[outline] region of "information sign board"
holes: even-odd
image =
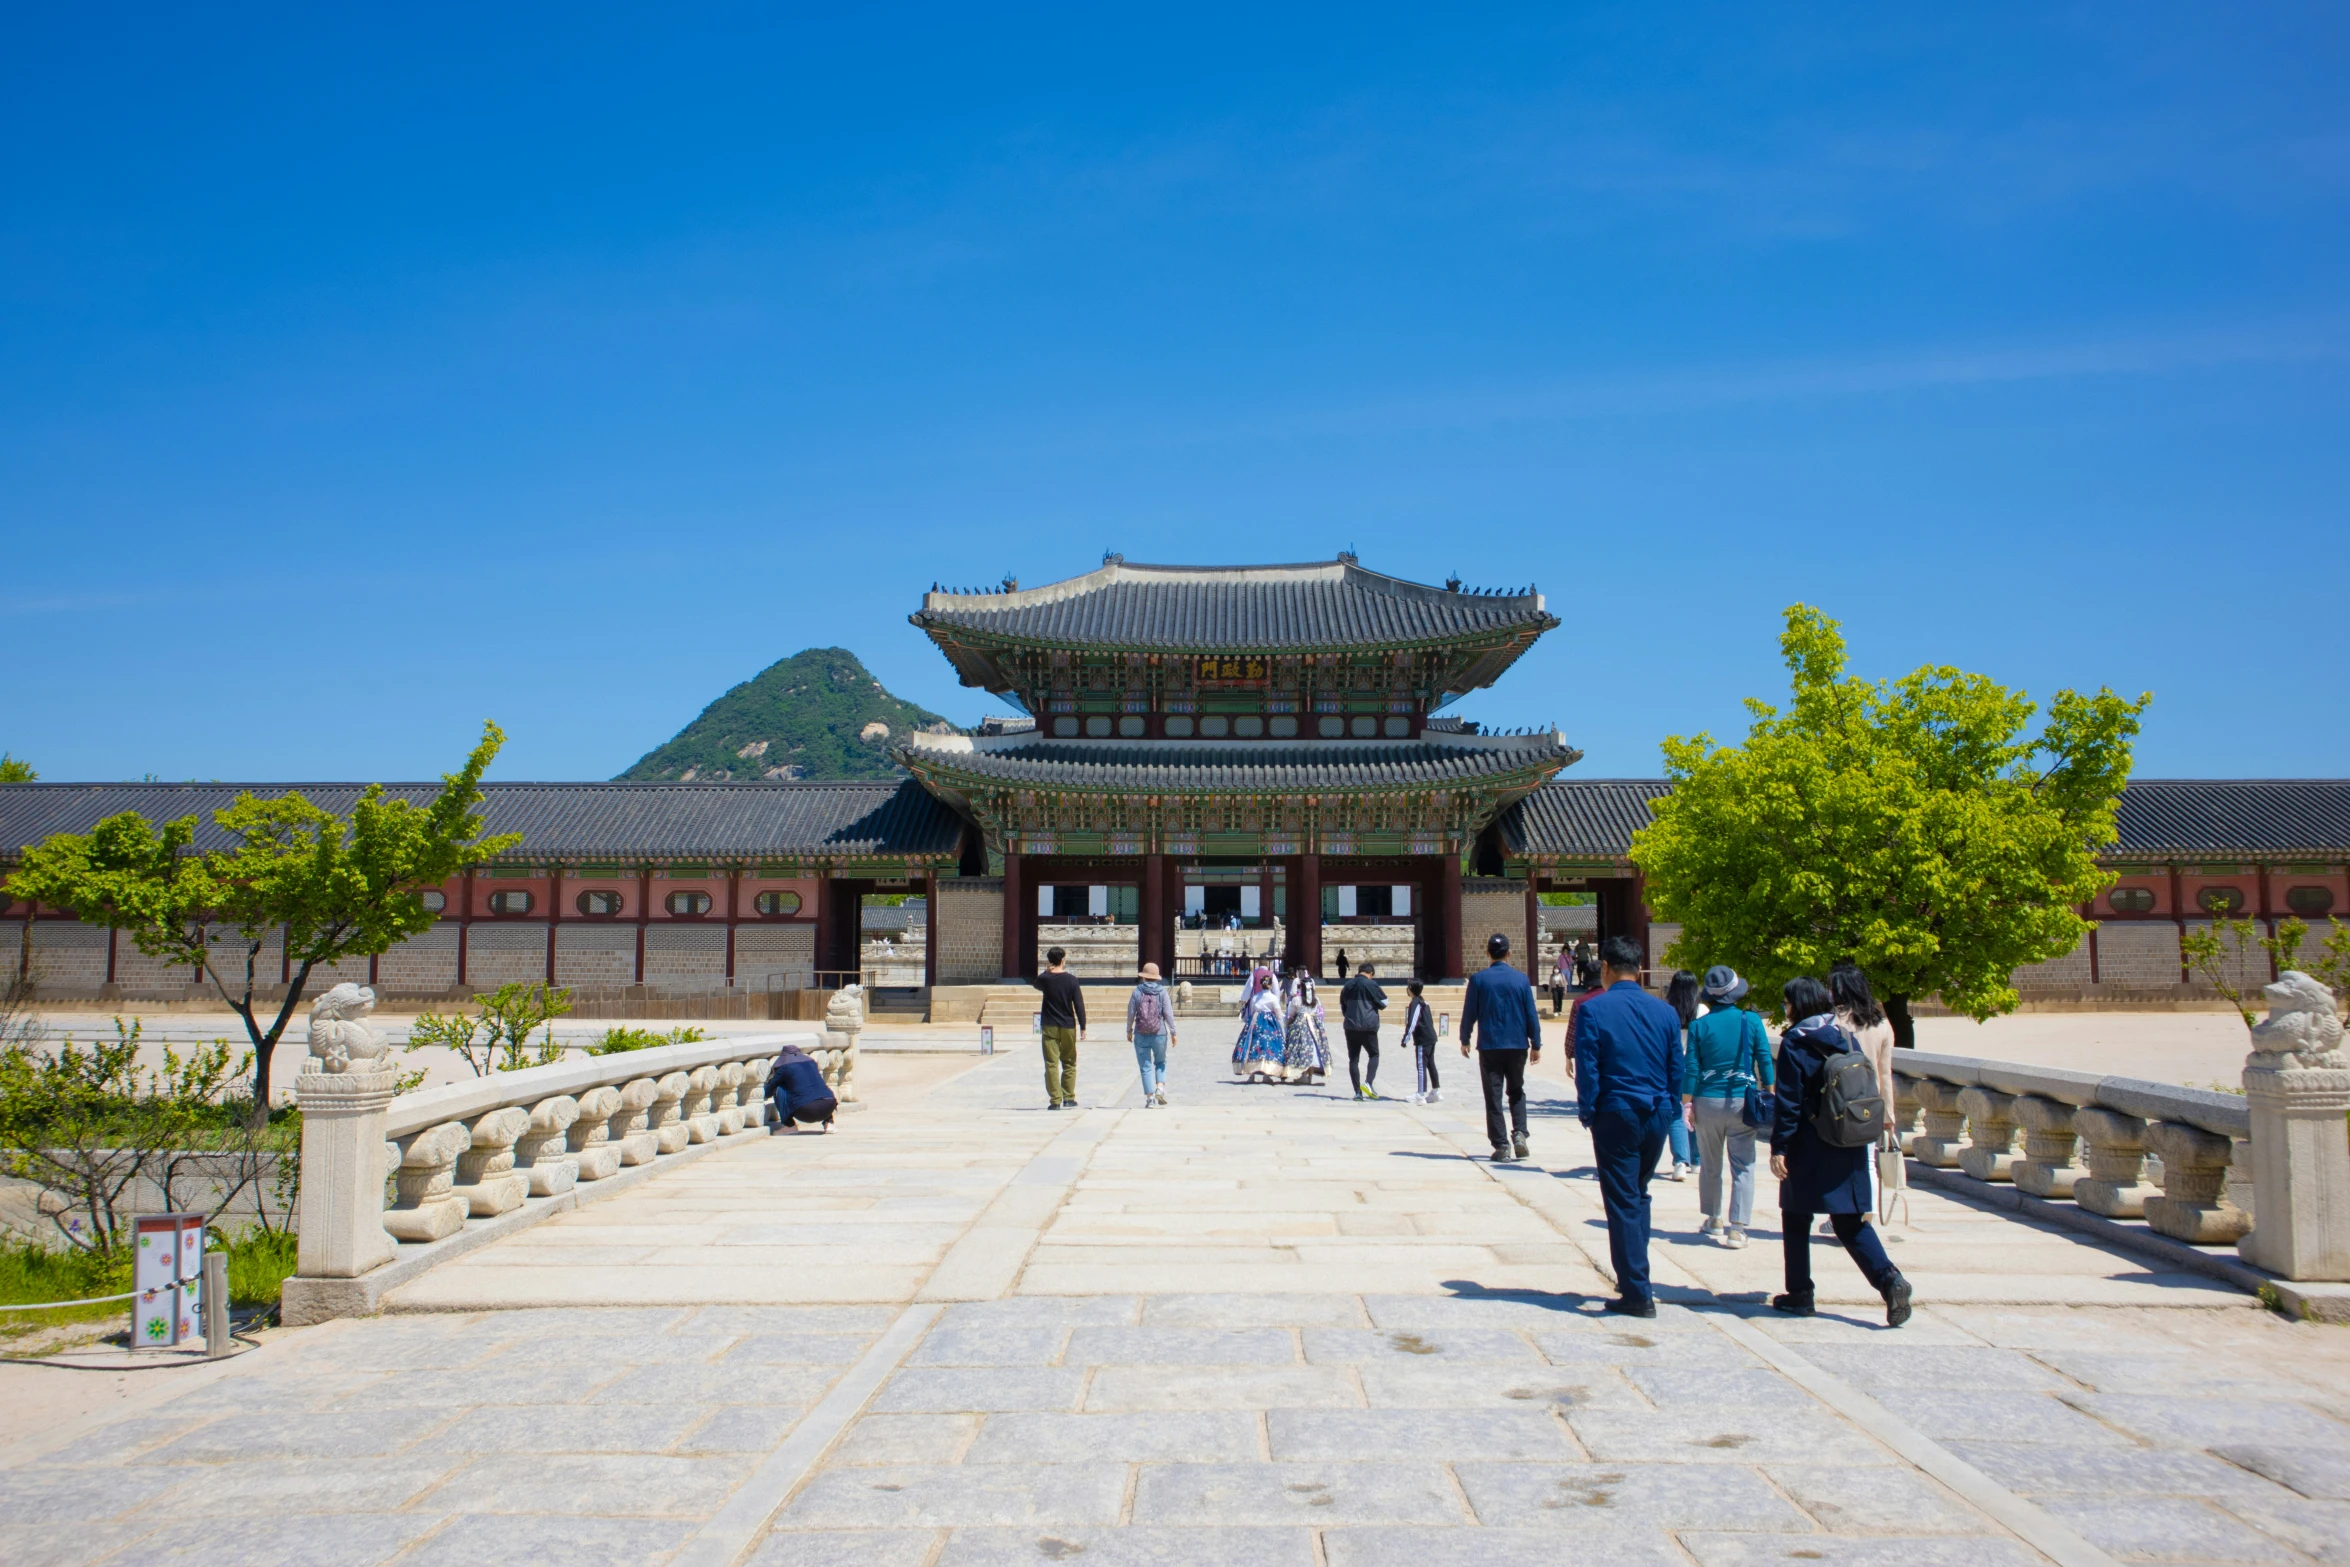
[[[204,1247],[204,1220],[196,1214],[141,1215],[134,1219],[133,1346],[144,1348],[167,1348],[201,1337],[200,1297]]]

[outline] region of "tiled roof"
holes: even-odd
[[[928,630],[956,628],[1004,639],[1056,645],[1199,651],[1269,651],[1434,643],[1493,633],[1541,632],[1559,624],[1532,589],[1504,594],[1446,590],[1364,570],[1350,559],[1286,566],[1208,567],[1138,565],[1114,558],[1095,572],[1035,589],[1000,592],[930,592],[912,621]]]
[[[911,744],[897,754],[918,773],[935,770],[1017,786],[1184,793],[1299,791],[1330,789],[1444,788],[1570,764],[1580,755],[1555,735],[1515,738],[1508,744],[1450,744],[1428,739],[1377,743],[1236,741],[1223,743],[1034,741],[1003,748],[958,750]]]
[[[1663,779],[1556,779],[1529,794],[1498,816],[1496,823],[1506,854],[1569,858],[1620,858],[1628,853],[1633,834],[1650,820],[1650,803],[1670,791]]]
[[[2307,855],[2332,859],[2350,859],[2350,780],[2218,780],[2146,779],[2129,783],[2119,805],[2117,853],[2133,856]]]
[[[2142,780],[2126,785],[2117,814],[2116,856],[2160,859],[2273,856],[2350,859],[2350,780]],[[1507,854],[1547,857],[1623,857],[1634,833],[1649,820],[1649,804],[1669,791],[1664,781],[1575,779],[1550,781],[1496,819]]]
[[[485,783],[485,831],[523,833],[520,859],[677,860],[794,855],[857,857],[942,856],[956,853],[963,824],[950,808],[909,779],[895,782],[779,783]],[[347,783],[259,784],[36,784],[0,785],[0,858],[54,834],[86,831],[104,816],[135,810],[153,823],[195,814],[199,847],[226,843],[211,815],[247,790],[263,798],[295,790],[325,809],[346,814],[363,786]],[[395,784],[387,791],[422,804],[437,794],[438,784]]]

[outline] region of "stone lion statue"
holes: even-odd
[[[852,1032],[861,1030],[864,1010],[861,985],[851,982],[834,993],[827,1002],[825,1019],[828,1030],[835,1032]]]
[[[371,988],[349,982],[338,983],[313,1002],[309,1013],[308,1051],[318,1064],[315,1069],[327,1073],[370,1072],[384,1068],[389,1041],[357,1020],[373,1010],[378,999]]]
[[[2340,1068],[2343,1064],[2340,1053],[2345,1029],[2332,994],[2324,984],[2304,972],[2289,970],[2264,988],[2270,1016],[2250,1030],[2254,1052],[2269,1059],[2258,1064],[2283,1068]]]

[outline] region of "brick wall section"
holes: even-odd
[[[105,984],[107,956],[107,931],[100,927],[55,921],[34,921],[30,972],[37,992],[83,996],[96,995]],[[12,975],[22,950],[23,921],[5,921],[8,970]],[[183,967],[173,972],[170,988],[176,991],[186,986],[192,971]]]
[[[941,879],[939,886],[937,981],[943,985],[994,982],[1002,975],[1003,909],[1003,884],[999,878]]]
[[[2092,983],[2088,939],[2085,935],[2070,952],[2061,957],[2016,969],[2011,980],[2018,991],[2027,996],[2036,992],[2055,991],[2072,992],[2088,989]]]
[[[2101,988],[2134,989],[2176,988],[2180,983],[2178,929],[2168,921],[2122,922],[2102,922],[2098,933]]]
[[[656,924],[646,929],[645,984],[673,992],[704,992],[725,989],[726,932],[724,926],[684,926],[666,927]]]
[[[1495,931],[1509,936],[1512,944],[1510,963],[1522,971],[1526,970],[1524,892],[1524,881],[1497,881],[1481,878],[1462,882],[1462,974],[1471,976],[1490,965],[1485,943]]]
[[[472,925],[467,936],[467,987],[476,992],[493,990],[506,983],[544,981],[546,970],[547,924],[536,921]]]
[[[623,988],[635,984],[636,929],[634,925],[566,924],[556,926],[556,972],[558,985],[598,989]]]
[[[738,927],[736,933],[736,987],[756,992],[772,989],[803,989],[811,984],[814,965],[814,925],[805,923]]]
[[[388,995],[439,995],[456,986],[459,926],[446,920],[390,948],[377,959],[378,992]]]

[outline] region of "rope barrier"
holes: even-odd
[[[131,1299],[142,1292],[134,1290],[120,1294],[78,1300],[16,1304],[0,1303],[0,1311],[25,1311],[61,1308],[84,1305],[105,1303]]]

